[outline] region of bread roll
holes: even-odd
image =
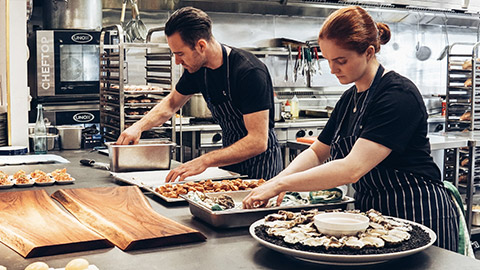
[[[467,87],[471,87],[472,85],[472,80],[473,79],[469,78],[464,82],[464,86]]]
[[[470,60],[467,60],[463,63],[462,68],[463,69],[471,69],[472,67],[472,60],[468,59]]]
[[[472,112],[468,111],[466,112],[461,116],[460,116],[459,120],[462,121],[470,121],[471,119],[471,113]]]
[[[27,270],[48,270],[49,268],[49,267],[46,263],[42,262],[35,262],[30,264],[24,269]]]
[[[65,270],[87,270],[89,266],[89,262],[85,259],[81,258],[77,258],[72,260],[66,265]]]

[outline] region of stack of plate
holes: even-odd
[[[7,127],[7,113],[0,113],[0,146],[5,146],[8,144]]]

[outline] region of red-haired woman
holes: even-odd
[[[320,32],[318,41],[324,58],[328,60],[331,71],[342,84],[355,83],[352,87],[346,91],[338,102],[325,128],[311,147],[299,155],[286,169],[263,185],[253,190],[243,201],[244,207],[251,208],[266,204],[269,199],[286,191],[302,191],[321,190],[352,183],[355,190],[356,208],[365,211],[373,208],[386,215],[407,219],[423,224],[433,229],[438,237],[436,245],[453,251],[457,251],[459,226],[457,213],[454,203],[441,181],[441,174],[430,154],[430,145],[427,137],[427,112],[422,98],[416,86],[408,79],[393,71],[385,71],[376,58],[376,54],[380,49],[380,45],[386,44],[390,39],[390,30],[386,24],[376,22],[362,7],[352,6],[338,10],[329,16],[324,23]],[[325,163],[329,157],[333,160]]]

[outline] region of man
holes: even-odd
[[[173,91],[150,111],[147,115],[123,132],[117,140],[117,144],[129,144],[138,142],[142,132],[164,123],[189,100],[194,93],[200,92],[205,99],[214,119],[221,126],[223,137],[223,148],[209,152],[178,167],[168,174],[166,182],[175,181],[178,177],[181,182],[187,177],[201,173],[208,167],[221,167],[256,179],[260,178],[269,179],[278,174],[283,168],[280,148],[274,131],[273,88],[270,76],[266,66],[252,54],[245,51],[223,45],[216,41],[211,32],[211,20],[205,12],[192,7],[185,7],[175,11],[164,26],[168,44],[175,57],[176,64],[180,64],[186,69]]]

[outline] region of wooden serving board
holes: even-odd
[[[105,238],[87,228],[58,206],[49,196],[44,190],[30,190],[26,191],[6,192],[0,194],[0,241],[14,250],[24,257],[33,257],[57,254],[85,250],[108,247],[112,246]]]
[[[183,243],[200,241],[204,241],[207,238],[201,233],[162,216],[153,210],[143,194],[137,186],[126,186],[122,187],[109,187],[78,189],[60,189],[51,196],[57,200],[71,213],[81,222],[105,237],[122,250],[127,250]]]

